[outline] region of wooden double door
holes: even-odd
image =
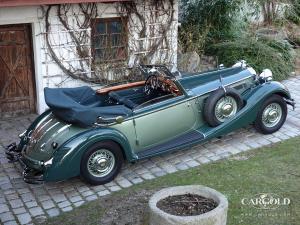
[[[30,24],[21,24],[19,25],[10,25],[0,26],[0,117],[14,116],[31,113],[36,111],[36,103],[35,84],[33,64],[33,57],[31,29]]]

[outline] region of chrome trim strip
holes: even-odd
[[[43,134],[39,139],[38,141],[42,139],[44,136],[45,134],[46,136],[46,132],[47,133],[55,127],[61,123],[62,122],[57,121],[57,122],[47,129],[46,130]]]
[[[43,121],[46,123],[42,124],[39,124],[41,125],[34,130],[33,131],[29,136],[30,137],[28,137],[30,141],[29,140],[28,146],[32,147],[38,142],[38,138],[40,140],[43,135],[42,133],[40,137],[40,133],[42,132],[43,128],[47,126],[53,119],[52,118],[50,119],[46,122],[45,122],[46,120]]]
[[[54,115],[51,113],[48,115],[38,123],[36,127],[30,135],[27,135],[31,138],[29,139],[34,138],[36,137],[34,136],[38,136],[42,129],[49,123],[54,119],[52,118],[50,118]],[[48,122],[45,122],[46,121]]]
[[[51,112],[46,116],[39,122],[38,123],[35,128],[35,130],[39,128],[43,123],[51,117],[53,116],[52,112]]]
[[[62,133],[71,126],[73,125],[71,124],[67,124],[62,127],[57,131],[49,138],[47,142],[43,143],[45,144],[46,147],[50,141],[54,141],[53,140],[58,134]]]
[[[36,137],[32,137],[32,139],[30,141],[29,146],[31,147],[35,147],[35,146],[48,132],[55,127],[61,123],[62,122],[57,122],[55,123],[47,129],[43,133],[40,137],[34,138]],[[51,120],[52,122],[52,119]],[[32,145],[33,144],[35,145]]]

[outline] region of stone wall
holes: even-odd
[[[216,64],[216,58],[212,56],[206,56],[204,55],[200,56],[195,52],[188,52],[186,53],[178,53],[178,63],[177,61],[178,69],[179,71],[184,72],[192,73],[199,72],[203,72],[215,69],[217,65]]]

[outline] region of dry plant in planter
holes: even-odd
[[[199,185],[191,185],[189,186],[182,186],[166,188],[159,191],[154,194],[149,201],[150,213],[150,225],[181,225],[185,224],[194,225],[226,225],[227,218],[228,202],[225,196],[213,189]]]

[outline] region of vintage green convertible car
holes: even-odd
[[[45,88],[45,99],[50,109],[39,116],[20,137],[20,144],[12,144],[7,147],[7,157],[11,160],[18,160],[25,166],[23,174],[25,182],[36,183],[47,181],[57,181],[80,175],[85,180],[92,184],[104,184],[114,179],[120,170],[124,160],[132,162],[160,154],[181,149],[210,139],[214,137],[219,137],[234,130],[253,123],[256,129],[263,134],[269,134],[279,130],[286,120],[287,112],[287,104],[294,106],[294,101],[286,87],[282,84],[272,80],[272,72],[266,69],[259,75],[242,60],[231,68],[220,68],[216,70],[204,73],[182,75],[177,77],[164,66],[139,66],[145,78],[141,81],[105,88],[95,91],[89,87],[53,89]]]

